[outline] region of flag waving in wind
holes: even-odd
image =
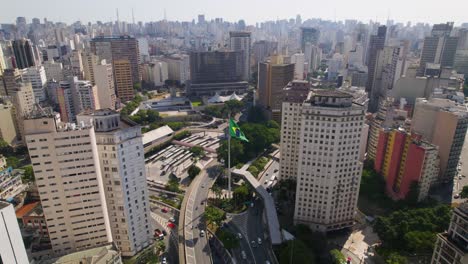
[[[243,132],[242,132],[240,128],[237,124],[233,119],[230,119],[229,122],[229,132],[230,136],[241,140],[244,141],[249,142],[249,141],[245,136]]]

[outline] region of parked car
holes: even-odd
[[[170,221],[168,222],[175,223],[175,221],[176,221],[174,217],[172,217],[168,220]]]
[[[455,194],[454,197],[456,199],[460,198],[460,194]]]
[[[260,238],[258,238],[257,241],[260,246],[262,243],[262,239]]]
[[[203,230],[200,231],[200,236],[203,237],[205,236],[205,231]]]
[[[257,247],[257,245],[255,241],[253,239],[251,242],[252,247],[255,248]]]
[[[238,239],[242,239],[242,237],[241,233],[237,233],[237,235]]]
[[[167,213],[168,212],[168,208],[164,208],[166,207],[162,208],[161,210],[163,213]]]
[[[248,259],[247,258],[247,256],[245,252],[246,251],[241,251],[241,255],[244,260]]]

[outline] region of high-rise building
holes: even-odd
[[[252,50],[253,55],[254,67],[258,67],[257,66],[259,62],[263,62],[269,57],[275,55],[275,53],[277,53],[278,46],[278,42],[267,41],[265,40],[260,40],[262,41],[257,41],[253,43]]]
[[[2,239],[2,243],[0,243],[0,259],[1,263],[7,263],[18,264],[29,263],[29,261],[23,241],[13,205],[6,202],[0,201],[0,236]]]
[[[250,74],[250,69],[251,47],[251,33],[244,31],[229,31],[230,40],[229,45],[231,50],[241,52],[242,76],[242,81],[249,81],[251,77]]]
[[[302,103],[298,103],[292,108],[289,102],[283,103],[281,145],[290,143],[290,146],[281,146],[282,149],[290,148],[295,150],[291,152],[282,153],[280,163],[280,179],[287,178],[292,178],[297,180],[294,220],[295,224],[305,224],[314,230],[325,232],[349,227],[354,224],[354,216],[357,203],[362,166],[360,159],[360,144],[365,112],[364,106],[353,103],[353,96],[348,93],[336,90],[313,90]],[[297,140],[289,140],[290,134],[285,134],[286,130],[291,131],[296,135]],[[284,155],[289,153],[289,157]]]
[[[455,56],[458,44],[458,37],[454,37],[450,36],[451,32],[453,28],[453,22],[449,22],[445,24],[435,24],[431,32],[431,36],[426,37],[424,40],[424,44],[421,55],[420,64],[417,74],[418,76],[422,76],[426,75],[426,68],[428,63],[440,64],[441,67],[452,67],[454,63]]]
[[[81,54],[82,58],[83,70],[84,79],[90,81],[93,85],[97,84],[95,83],[94,74],[94,69],[95,65],[99,64],[99,57],[93,53],[91,52],[82,52]]]
[[[56,62],[52,60],[53,61],[45,61],[43,64],[44,69],[47,81],[54,80],[58,82],[62,81],[64,80],[63,71],[63,66],[61,62]]]
[[[186,84],[185,83],[190,80],[190,68],[189,55],[183,54],[176,54],[169,57],[167,57],[161,58],[161,60],[166,62],[168,66],[168,79],[178,81],[182,84]]]
[[[36,65],[36,59],[32,43],[27,39],[20,39],[12,41],[12,46],[14,54],[14,56],[16,64],[16,68],[21,69],[27,68]]]
[[[81,51],[79,50],[73,50],[71,55],[70,58],[70,64],[73,75],[74,76],[79,77],[77,78],[82,79],[84,78],[84,74],[82,58]]]
[[[76,114],[75,107],[73,96],[73,82],[67,81],[61,81],[58,86],[56,92],[57,99],[59,107],[60,116],[62,121],[66,123],[70,122],[74,122],[76,119],[75,112]]]
[[[38,117],[24,121],[26,141],[34,171],[37,185],[53,251],[55,255],[59,256],[86,249],[100,246],[112,241],[112,237],[107,210],[103,179],[101,173],[97,144],[93,126],[82,124],[59,123],[53,116]]]
[[[75,106],[75,115],[85,111],[100,109],[97,87],[92,85],[90,81],[78,80],[78,77],[73,77],[73,98]]]
[[[34,91],[35,99],[41,102],[45,101],[47,99],[46,94],[46,89],[47,79],[44,67],[42,65],[40,66],[34,66],[27,68],[23,69],[22,76],[23,82],[30,82]]]
[[[132,78],[131,63],[127,60],[114,60],[113,62],[114,76],[117,95],[120,100],[124,102],[130,101],[134,98],[134,94]]]
[[[77,116],[78,123],[89,123],[91,119],[95,129],[96,143],[102,172],[103,182],[106,187],[105,191],[111,228],[114,241],[120,249],[123,256],[132,256],[152,243],[152,232],[149,201],[144,162],[144,154],[141,131],[140,127],[132,122],[121,119],[119,113],[111,110],[99,110],[94,112],[84,113]]]
[[[100,60],[104,59],[113,66],[115,82],[118,97],[123,101],[128,101],[133,99],[133,84],[140,82],[141,76],[139,65],[140,63],[140,58],[137,40],[135,38],[127,36],[121,36],[119,37],[100,37],[92,39],[91,44],[91,51],[98,56]],[[129,70],[130,75],[127,74]],[[125,76],[118,76],[122,74]]]
[[[319,47],[309,42],[305,44],[305,52],[304,50],[305,61],[308,65],[307,71],[310,72],[316,71],[319,67],[321,63],[322,55],[322,51]]]
[[[366,87],[366,91],[370,94],[372,90],[374,82],[374,75],[376,71],[375,68],[377,61],[378,52],[384,48],[386,37],[386,33],[387,29],[386,26],[379,26],[378,30],[376,35],[371,35],[369,42],[366,60],[368,67],[368,79]]]
[[[468,203],[464,202],[456,208],[453,211],[449,227],[446,233],[438,233],[432,257],[431,264],[462,264],[468,262],[468,243],[466,227],[468,226]]]
[[[151,83],[158,87],[160,87],[164,85],[166,80],[168,80],[168,64],[164,61],[153,59],[151,62],[143,64],[142,67],[142,80],[147,81],[145,82]]]
[[[468,113],[464,105],[460,105],[448,99],[432,98],[429,100],[422,98],[417,98],[412,120],[411,129],[412,133],[416,133],[422,135],[424,139],[439,147],[440,165],[440,170],[438,178],[438,182],[451,182],[457,174],[457,166],[459,161],[462,148],[464,143],[468,125]]]
[[[301,27],[301,49],[305,54],[305,49],[306,43],[309,43],[313,45],[318,46],[319,42],[320,35],[320,31],[318,29],[309,27]]]
[[[279,124],[281,121],[281,111],[283,99],[283,88],[294,79],[294,64],[289,63],[287,64],[283,63],[282,57],[274,56],[268,61],[259,63],[258,74],[258,101],[259,105],[266,109],[270,119],[276,120]]]
[[[305,61],[305,57],[303,53],[296,53],[291,56],[291,63],[295,64],[294,65],[294,79],[297,80],[302,80],[304,79],[305,71],[304,67]]]
[[[10,103],[3,103],[5,104],[0,104],[0,139],[4,140],[8,144],[12,145],[16,142],[17,133],[15,125],[15,117],[13,105]]]
[[[234,92],[241,95],[247,91],[248,83],[242,80],[242,54],[238,51],[214,51],[212,52],[191,52],[190,57],[190,69],[191,81],[187,88],[189,94],[199,96],[207,95],[212,96],[216,94],[230,94]]]
[[[114,82],[113,74],[112,65],[104,60],[93,66],[92,70],[93,70],[92,78],[94,81],[94,83],[97,87],[98,97],[99,101],[99,105],[101,109],[115,109],[116,103],[115,87]]]
[[[416,183],[417,200],[421,201],[427,198],[430,188],[437,179],[439,171],[438,147],[422,140],[420,135],[412,134],[407,133],[404,129],[394,129],[386,130],[382,129],[380,132],[376,156],[374,163],[374,169],[383,176],[386,183],[386,191],[388,195],[394,199],[405,199]]]
[[[24,121],[25,117],[29,115],[33,111],[34,105],[36,102],[34,92],[31,83],[18,83],[16,92],[13,95],[12,101],[14,106],[14,110],[16,119],[15,120],[15,124],[17,131],[17,137],[18,141],[24,141]]]
[[[18,83],[22,81],[22,77],[21,73],[22,72],[17,69],[5,69],[2,76],[1,74],[0,77],[0,95],[5,96],[13,96],[17,89]]]
[[[400,48],[394,47],[384,47],[378,50],[374,66],[374,70],[373,74],[369,73],[369,77],[372,76],[373,80],[368,80],[368,82],[372,82],[370,91],[367,91],[370,93],[369,112],[373,113],[378,110],[379,102],[385,99],[393,87],[394,81],[397,76],[397,71],[398,57],[400,52]]]

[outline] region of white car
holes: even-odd
[[[163,257],[161,263],[163,264],[167,264],[167,260],[166,257]]]
[[[257,242],[260,246],[262,244],[262,240],[263,239],[259,238],[258,237]]]
[[[244,260],[248,259],[247,258],[247,256],[244,250],[243,252],[242,250],[241,255]]]
[[[205,236],[205,232],[206,231],[202,230],[200,232],[200,237],[204,237]]]
[[[460,194],[455,194],[454,197],[456,199],[460,198]]]
[[[237,233],[237,235],[238,239],[242,239],[242,237],[241,233]]]

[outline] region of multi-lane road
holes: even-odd
[[[192,181],[190,188],[191,189],[185,210],[184,228],[185,248],[186,264],[204,263],[208,264],[212,263],[211,252],[208,242],[205,222],[203,217],[209,190],[215,180],[218,173],[217,166],[220,164],[215,160],[214,160],[208,164],[206,169],[202,170],[200,174]]]

